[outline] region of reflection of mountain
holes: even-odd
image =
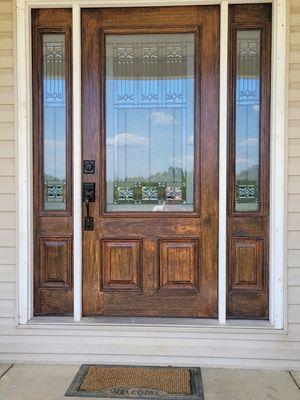
[[[258,180],[259,174],[259,166],[260,165],[256,164],[240,172],[237,177],[240,180]]]

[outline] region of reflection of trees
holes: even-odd
[[[148,176],[137,176],[131,177],[124,179],[116,179],[113,183],[112,179],[107,181],[108,192],[114,193],[114,197],[119,197],[116,191],[116,187],[127,187],[134,192],[141,190],[136,188],[141,188],[142,186],[150,188],[153,187],[157,188],[159,194],[158,197],[160,198],[164,192],[166,187],[172,187],[179,188],[182,192],[183,200],[187,200],[188,204],[193,202],[194,180],[194,175],[193,171],[185,172],[182,168],[170,166],[167,170],[155,173]]]
[[[257,181],[259,177],[259,165],[257,164],[254,165],[246,169],[241,171],[237,176],[237,179],[242,180],[252,180]]]
[[[65,180],[66,179],[62,179],[53,175],[44,173],[44,180],[47,181],[57,181],[64,182]]]
[[[134,182],[164,182],[168,183],[177,182],[182,182],[187,181],[189,173],[192,177],[193,176],[192,172],[187,173],[183,171],[183,169],[178,167],[174,167],[170,166],[167,170],[160,172],[155,173],[150,175],[151,176],[141,176],[129,177],[121,180],[117,180],[119,184],[120,183],[123,182],[129,182],[127,183]],[[107,183],[111,183],[110,179]]]

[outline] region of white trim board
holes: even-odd
[[[85,7],[104,7],[172,5],[198,5],[221,4],[220,91],[220,169],[219,214],[219,257],[219,319],[216,323],[231,325],[226,320],[226,187],[224,188],[227,164],[226,136],[227,106],[227,64],[228,4],[259,3],[273,3],[273,43],[272,74],[271,149],[270,267],[270,321],[275,329],[283,329],[286,313],[284,309],[284,281],[285,239],[285,208],[286,170],[284,161],[286,148],[284,139],[286,108],[286,81],[285,77],[286,65],[285,54],[286,44],[285,40],[286,28],[286,0],[265,1],[257,0],[114,0],[16,0],[17,74],[15,85],[17,89],[16,103],[17,105],[18,177],[18,273],[17,277],[18,299],[17,325],[26,325],[33,315],[33,296],[32,217],[32,172],[31,77],[30,8],[55,7],[71,7],[73,11],[73,74],[75,78],[73,84],[73,143],[74,213],[74,321],[80,321],[82,304],[82,264],[81,241],[82,237],[81,214],[81,127],[80,38],[80,8]],[[256,326],[256,321],[251,325]]]

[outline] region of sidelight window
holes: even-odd
[[[44,158],[43,156],[44,206],[44,210],[66,210],[66,67],[65,34],[47,34],[42,34],[43,50],[43,115],[44,123],[43,148]]]
[[[257,211],[260,207],[259,203],[260,195],[260,158],[259,154],[260,148],[260,99],[261,67],[261,31],[253,29],[251,30],[238,30],[236,33],[236,72],[235,81],[236,93],[235,104],[236,108],[235,113],[235,179],[236,183],[235,194],[235,211],[241,212],[245,212]]]

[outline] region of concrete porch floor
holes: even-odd
[[[300,400],[300,371],[245,370],[231,369],[224,369],[202,368],[202,376],[204,388],[204,394],[205,400],[296,400]],[[0,400],[43,400],[92,399],[85,397],[63,397],[79,368],[79,365],[44,365],[0,364]]]

